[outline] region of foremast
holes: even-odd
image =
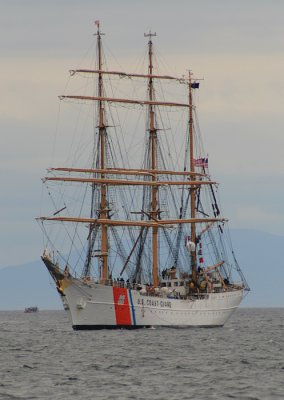
[[[105,175],[103,171],[107,168],[106,155],[106,128],[104,108],[104,102],[102,99],[104,94],[103,79],[103,75],[100,71],[98,75],[97,95],[99,99],[97,103],[98,126],[99,140],[99,157],[96,166],[100,174],[101,179],[105,180]],[[109,275],[108,266],[108,225],[104,224],[101,224],[101,247],[99,256],[101,260],[100,277],[102,282],[103,281],[107,280]],[[103,183],[100,187],[100,192],[99,209],[97,210],[98,216],[98,220],[106,220],[109,218],[107,194],[107,185]],[[89,233],[89,240],[87,257],[83,275],[88,277],[90,274],[90,267],[92,262],[94,241],[93,235],[95,234],[94,229],[94,224],[90,224]],[[102,58],[102,47],[101,38],[102,34],[100,30],[100,22],[96,20],[97,32],[95,33],[97,40],[98,70],[101,71],[103,63]],[[94,181],[92,184],[92,194],[91,211],[90,218],[94,218],[95,209],[94,208],[96,204],[94,200],[96,184]]]
[[[103,101],[99,100],[98,104],[99,124],[100,157],[100,167],[103,171],[106,167],[105,152],[106,126],[105,126]],[[101,275],[101,279],[104,281],[108,279],[108,226],[102,223],[101,230],[101,258],[102,262]],[[108,219],[109,214],[107,210],[108,205],[107,198],[107,186],[103,184],[101,186],[101,197],[99,215],[99,219]],[[98,66],[99,70],[102,70],[102,53],[101,38],[100,25],[98,21],[97,26],[98,27],[97,34],[98,58]],[[98,97],[103,98],[103,77],[102,73],[98,73]],[[104,179],[105,175],[102,173],[100,178]]]

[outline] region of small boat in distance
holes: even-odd
[[[37,306],[31,306],[33,307],[29,307],[25,308],[24,312],[27,313],[35,313],[39,311]]]
[[[96,66],[91,69],[78,69],[70,71],[73,80],[77,81],[75,93],[59,96],[66,106],[73,102],[70,118],[78,106],[80,113],[73,126],[80,131],[72,134],[72,123],[68,122],[68,135],[62,146],[70,155],[66,161],[60,152],[60,166],[49,168],[43,181],[50,203],[47,215],[37,218],[45,237],[45,248],[42,259],[53,280],[75,330],[124,328],[129,329],[157,326],[206,327],[223,326],[250,289],[235,258],[228,229],[227,219],[223,217],[218,194],[218,185],[209,172],[207,154],[203,147],[195,102],[200,79],[195,79],[189,70],[188,76],[179,77],[158,73],[152,39],[157,35],[151,31],[144,36],[148,39],[145,71],[138,72],[121,72],[113,67],[108,69],[102,45],[102,34],[96,20]],[[86,86],[82,95],[77,90]]]

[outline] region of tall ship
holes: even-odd
[[[222,214],[218,192],[218,184],[209,174],[208,157],[204,149],[197,116],[196,101],[200,81],[189,71],[182,77],[160,73],[154,45],[155,33],[144,34],[147,44],[145,53],[146,67],[145,71],[127,72],[108,66],[103,45],[103,34],[96,20],[94,65],[90,68],[70,70],[71,80],[76,78],[78,83],[75,94],[69,93],[60,96],[61,103],[72,105],[72,115],[78,107],[80,115],[74,124],[70,123],[66,141],[63,146],[69,156],[61,155],[62,163],[49,169],[43,179],[50,205],[46,215],[37,218],[45,237],[42,259],[52,278],[75,330],[124,328],[131,329],[146,327],[221,327],[236,309],[249,289],[232,249],[227,220]],[[79,129],[89,124],[89,129]],[[87,115],[84,123],[82,114]]]

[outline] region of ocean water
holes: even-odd
[[[162,399],[173,400],[190,399],[284,399],[284,309],[239,309],[231,318],[223,328],[199,328],[181,329],[171,328],[145,329],[134,331],[117,330],[113,331],[73,331],[64,311],[41,311],[36,314],[26,314],[22,312],[0,312],[0,400],[27,399],[71,400],[104,399]]]

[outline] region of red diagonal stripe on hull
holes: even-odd
[[[127,289],[125,288],[119,288],[113,287],[113,293],[115,309],[116,320],[116,324],[119,325],[132,325],[131,316],[130,305],[129,303]]]

